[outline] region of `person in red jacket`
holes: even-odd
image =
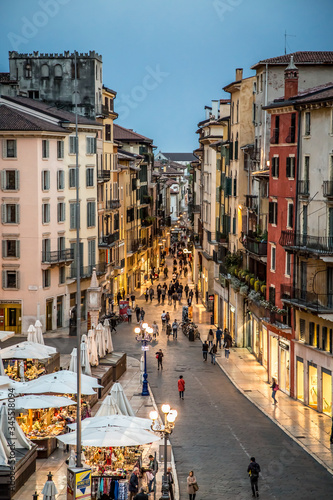
[[[178,382],[178,387],[179,395],[180,399],[182,399],[184,400],[185,382],[182,375],[180,375]]]

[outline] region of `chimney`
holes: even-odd
[[[298,69],[295,65],[293,60],[293,56],[291,56],[290,62],[288,66],[284,71],[285,85],[284,99],[286,100],[293,96],[297,95],[298,93],[298,83],[299,73]]]
[[[239,81],[242,80],[243,74],[243,68],[236,68],[236,77],[235,81]]]
[[[216,120],[217,119],[219,118],[219,101],[217,100],[212,100],[212,114]]]

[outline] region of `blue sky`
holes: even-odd
[[[13,49],[23,53],[35,51],[50,53],[77,50],[82,53],[94,49],[103,56],[104,84],[118,92],[115,107],[120,113],[119,124],[152,138],[159,150],[180,152],[191,151],[197,147],[196,125],[204,116],[204,108],[211,100],[226,97],[221,88],[233,80],[236,67],[244,67],[244,76],[251,76],[250,66],[259,60],[284,54],[284,31],[295,36],[287,38],[287,53],[302,50],[333,50],[332,20],[333,0],[75,0],[1,0],[0,41],[0,71],[8,71],[8,51]]]

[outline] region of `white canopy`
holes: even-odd
[[[105,349],[105,342],[103,330],[103,327],[101,323],[99,323],[96,328],[96,340],[97,350],[99,358],[101,358],[105,357],[106,352]]]
[[[51,354],[53,354],[57,352],[56,348],[31,342],[26,341],[5,348],[0,351],[1,357],[3,359],[45,359],[49,358]]]
[[[95,417],[99,417],[113,415],[122,415],[122,413],[118,405],[115,400],[111,394],[110,394],[106,396],[95,415]]]
[[[66,397],[61,397],[53,395],[52,396],[46,395],[26,395],[19,397],[15,398],[15,409],[21,410],[30,409],[54,408],[58,408],[67,406],[76,405],[76,402]]]
[[[135,414],[124,392],[123,388],[120,383],[115,383],[112,387],[110,393],[113,397],[121,411],[123,415],[134,416],[135,416]]]
[[[89,359],[91,366],[98,366],[99,363],[98,356],[97,348],[95,338],[95,333],[93,329],[92,329],[88,331],[88,351]]]
[[[39,378],[26,383],[23,389],[23,394],[46,394],[50,393],[59,394],[77,394],[77,375],[75,372],[67,370],[63,370],[55,373],[44,375]],[[97,383],[96,378],[81,374],[81,390],[82,394],[89,395],[95,394],[94,388],[102,387]]]
[[[7,441],[14,443],[16,449],[23,448],[27,449],[31,449],[32,444],[26,437],[23,432],[21,428],[14,418],[14,427],[12,424],[9,430],[9,419],[7,405],[3,403],[0,410],[0,437],[1,433]]]
[[[82,422],[82,430],[89,428],[90,429],[115,426],[116,427],[125,427],[126,429],[133,428],[137,428],[147,430],[151,430],[151,420],[149,419],[137,417],[132,417],[125,415],[110,415],[108,416],[96,416],[89,418],[84,419]],[[75,430],[78,424],[74,423],[72,424],[68,424],[68,428]]]

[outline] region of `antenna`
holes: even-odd
[[[287,52],[287,37],[296,37],[296,35],[287,34],[287,32],[285,29],[284,39],[285,37],[285,48],[284,53],[286,56]]]

